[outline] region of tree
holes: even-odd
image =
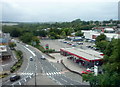
[[[10,42],[9,45],[9,47],[13,50],[16,45],[14,42]]]
[[[61,38],[65,38],[66,36],[66,35],[65,31],[62,31],[60,35]]]
[[[25,43],[30,43],[32,41],[31,37],[32,39],[33,35],[32,33],[25,33],[20,37],[20,41],[21,40]]]
[[[108,44],[108,41],[104,40],[101,41],[96,43],[96,46],[103,52],[105,52],[105,50]]]
[[[14,29],[10,32],[10,35],[13,37],[19,37],[21,34],[20,30],[17,28],[16,28]]]
[[[40,43],[39,37],[38,39],[36,36],[33,36],[32,39],[32,44],[37,45]]]
[[[106,40],[106,35],[102,34],[100,35],[96,38],[96,43],[102,41],[102,40]]]
[[[89,75],[85,77],[85,76],[82,77],[91,83],[94,84],[95,87],[109,87],[107,86],[114,87],[120,87],[120,44],[119,46],[120,42],[120,39],[113,39],[107,46],[105,50],[106,53],[103,59],[103,63],[104,62],[102,67],[104,72],[102,73],[104,74],[100,74],[97,76],[96,77],[91,75],[90,77]],[[112,49],[110,53],[108,50],[109,46],[111,46],[111,50]],[[95,82],[94,80],[95,78],[96,80]],[[91,80],[92,78],[93,80]],[[111,54],[108,54],[109,53]]]
[[[83,34],[80,30],[76,32],[75,35],[76,36],[83,36]]]

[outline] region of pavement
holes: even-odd
[[[83,71],[87,69],[83,67],[73,61],[69,59],[66,59],[68,58],[59,54],[61,53],[51,53],[50,55],[54,57],[55,57],[54,62],[57,62],[58,60],[58,64],[59,62],[60,64],[62,59],[63,63],[65,66],[66,67],[70,70],[81,74],[82,70]],[[49,60],[52,61],[53,63],[53,60]]]

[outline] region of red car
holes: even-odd
[[[82,71],[81,74],[85,74],[92,73],[92,71],[90,70],[84,70],[86,71]]]

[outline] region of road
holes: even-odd
[[[38,51],[33,49],[32,47],[31,50],[35,52],[38,58],[40,63],[41,63],[42,67],[41,66],[43,75],[47,76],[57,83],[59,85],[81,85],[81,83],[71,79],[66,76],[65,73],[61,73],[63,72],[59,69],[52,63],[47,60],[43,60],[39,57],[41,57],[41,55]]]
[[[26,83],[34,77],[39,75],[46,76],[52,80],[56,83],[55,86],[56,84],[61,85],[82,85],[82,83],[78,81],[72,79],[66,76],[65,73],[64,73],[59,69],[52,63],[47,60],[42,60],[41,57],[42,56],[40,52],[34,48],[30,46],[26,46],[25,44],[17,43],[17,47],[23,52],[27,55],[25,57],[27,58],[26,67],[22,68],[24,69],[19,72],[16,73],[20,75],[21,75],[21,79],[17,81],[13,82],[10,82],[9,80],[2,84],[5,85],[26,85]],[[33,61],[30,61],[29,59],[31,55],[33,57]],[[35,85],[34,81],[32,85]],[[48,84],[46,83],[46,85],[50,85]],[[38,80],[37,82],[39,82]]]

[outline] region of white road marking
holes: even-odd
[[[59,74],[57,71],[56,74]]]
[[[31,50],[24,46],[34,57],[36,56],[34,52],[31,51]]]
[[[61,78],[61,80],[65,81],[66,83],[67,81]]]
[[[47,72],[46,75],[49,75]]]
[[[75,85],[71,83],[70,85]]]
[[[53,74],[58,74],[55,72],[53,72]]]
[[[29,78],[32,78],[30,75]]]
[[[60,72],[57,73],[62,74]]]
[[[26,78],[24,80],[26,83]]]
[[[19,82],[19,85],[21,85],[21,82]]]

